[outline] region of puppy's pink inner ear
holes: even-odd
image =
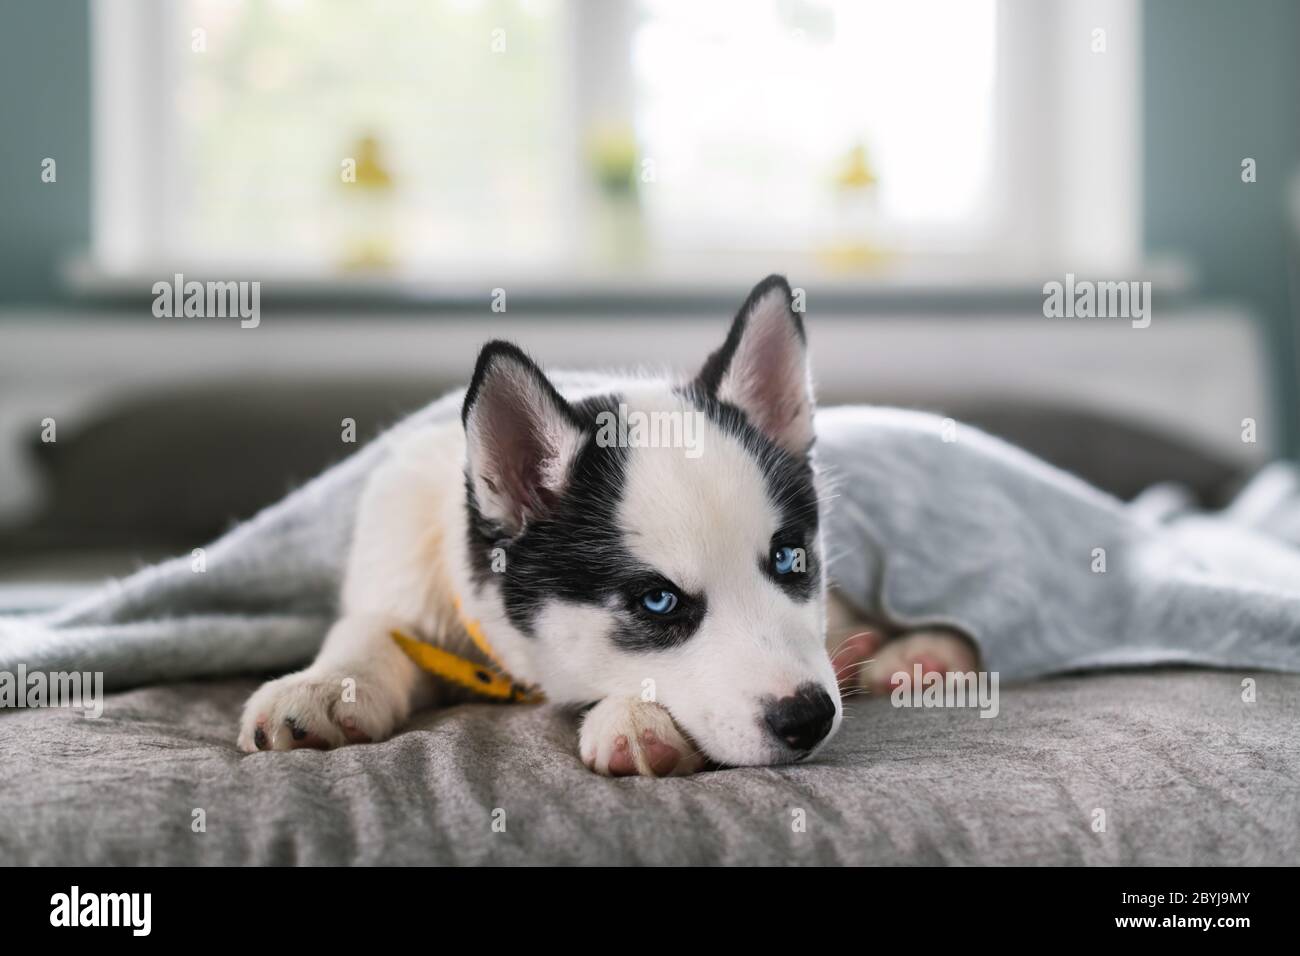
[[[580,434],[548,389],[523,370],[491,369],[467,420],[471,473],[483,513],[515,530],[552,507],[563,490],[569,467],[579,447]]]
[[[754,306],[747,320],[743,335],[720,386],[718,397],[741,408],[758,429],[786,450],[802,455],[808,451],[813,439],[811,389],[804,346],[783,294],[775,290]]]
[[[547,487],[545,477],[547,459],[553,454],[545,442],[543,426],[526,409],[499,394],[489,394],[483,398],[479,421],[484,453],[481,465],[481,477],[508,510],[504,516],[513,524],[522,525],[530,516],[538,514],[553,502],[554,495]]]

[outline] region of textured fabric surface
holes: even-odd
[[[881,699],[851,701],[843,730],[814,765],[714,771],[683,779],[599,778],[577,760],[574,716],[546,707],[475,705],[419,714],[407,729],[385,743],[322,751],[239,754],[233,747],[239,705],[256,684],[247,680],[154,687],[111,695],[99,720],[57,710],[0,712],[0,863],[21,864],[759,864],[1300,864],[1300,676],[1167,670],[1074,676],[1002,689],[1000,714],[988,720],[973,710],[898,709]],[[1243,703],[1241,681],[1254,677],[1257,702]],[[190,830],[195,808],[206,813],[206,833]],[[493,811],[504,811],[505,832],[493,832]],[[1105,811],[1105,832],[1093,831],[1098,809]],[[794,830],[797,809],[805,813],[805,832]]]

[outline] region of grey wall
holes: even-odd
[[[1145,244],[1151,253],[1181,253],[1196,267],[1200,288],[1210,295],[1244,301],[1260,316],[1273,343],[1277,384],[1287,429],[1282,443],[1294,455],[1300,448],[1294,303],[1287,298],[1288,234],[1285,206],[1287,182],[1300,166],[1300,7],[1292,0],[1147,0],[1143,27]],[[1258,182],[1248,185],[1240,180],[1242,158],[1256,159]]]
[[[60,257],[87,244],[90,236],[90,104],[89,17],[87,0],[39,0],[4,5],[0,28],[0,302],[42,302],[58,297],[56,269]],[[41,182],[41,162],[47,156],[57,161],[57,183]]]

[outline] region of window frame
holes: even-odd
[[[1099,0],[1084,7],[1064,0],[998,0],[993,179],[995,217],[986,238],[963,250],[915,252],[911,263],[932,281],[1036,275],[1065,268],[1128,274],[1141,266],[1140,0]],[[92,249],[79,274],[83,281],[184,269],[211,270],[228,264],[176,262],[175,219],[160,213],[183,202],[169,101],[184,51],[164,38],[178,36],[180,7],[165,0],[96,0],[92,5],[92,135],[94,166]],[[568,108],[561,117],[572,175],[556,187],[565,190],[576,221],[582,220],[584,166],[581,132],[600,122],[628,122],[632,114],[631,41],[636,22],[636,0],[570,0],[565,9],[570,54]],[[322,262],[320,269],[293,276],[308,285],[340,284]],[[673,278],[672,257],[648,264],[639,277]],[[1107,30],[1107,51],[1101,55],[1089,51],[1093,28]],[[269,266],[272,271],[296,272],[288,257]],[[591,263],[574,262],[577,275],[589,274]],[[810,261],[796,267],[816,271]]]

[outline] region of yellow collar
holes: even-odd
[[[540,690],[518,684],[510,677],[486,638],[479,622],[464,615],[460,600],[456,597],[455,605],[459,622],[475,645],[491,663],[488,667],[396,630],[390,632],[392,637],[413,662],[426,671],[488,697],[509,702],[537,703],[545,699]]]

